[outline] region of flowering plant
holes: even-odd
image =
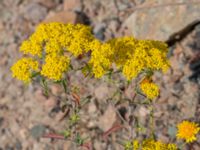
[[[42,82],[47,95],[47,81],[52,81],[56,83],[60,83],[66,89],[67,84],[66,81],[66,75],[68,71],[73,70],[72,58],[85,57],[88,59],[80,69],[85,76],[90,75],[91,77],[100,78],[107,74],[111,75],[115,72],[123,73],[122,74],[128,82],[136,78],[140,79],[136,88],[136,93],[144,96],[147,100],[142,104],[148,104],[150,111],[151,111],[150,116],[151,134],[150,138],[144,139],[141,143],[139,140],[135,139],[126,143],[124,147],[128,150],[130,149],[139,150],[139,149],[146,150],[178,150],[177,146],[174,144],[168,144],[158,141],[154,138],[154,120],[153,107],[154,99],[159,96],[159,87],[153,81],[152,77],[155,72],[158,71],[166,72],[170,65],[167,57],[168,49],[166,44],[160,41],[146,40],[139,40],[132,37],[124,37],[116,38],[103,42],[100,41],[93,36],[91,32],[91,28],[87,26],[79,24],[75,25],[71,24],[64,24],[55,22],[55,23],[40,24],[34,33],[30,36],[28,40],[24,41],[19,49],[25,55],[13,65],[11,69],[13,76],[27,84],[39,78]],[[199,128],[197,124],[186,121],[178,125],[178,130],[177,137],[180,138],[185,139],[187,143],[191,142],[196,140],[196,135],[199,131]],[[71,124],[76,124],[79,120],[77,108],[76,107],[74,112],[69,119],[70,119]],[[80,136],[80,134],[76,134],[76,138],[74,140],[83,146],[83,140]],[[63,133],[66,139],[72,135],[70,129]],[[79,97],[74,96],[79,105]]]

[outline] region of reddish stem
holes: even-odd
[[[72,92],[72,96],[75,100],[75,102],[79,107],[80,105],[80,98],[77,94],[73,93]]]
[[[62,135],[54,134],[51,133],[43,135],[43,138],[51,138],[56,139],[65,140],[65,137]]]
[[[89,150],[91,150],[92,149],[91,144],[90,142],[86,143],[84,143],[84,144],[80,146],[86,148]]]
[[[118,124],[119,125],[115,125],[105,132],[103,134],[103,138],[106,139],[107,139],[108,136],[112,133],[122,128],[123,128],[123,126]]]

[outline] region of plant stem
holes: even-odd
[[[151,102],[150,105],[149,109],[150,107],[150,126],[151,134],[150,134],[152,139],[154,139],[154,113],[153,102]]]

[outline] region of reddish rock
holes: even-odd
[[[81,10],[81,0],[64,0],[64,5],[63,3],[64,10],[71,11],[77,10]]]
[[[60,11],[62,12],[53,13],[49,13],[43,22],[47,23],[50,22],[54,22],[69,23],[76,23],[76,19],[77,17],[76,13],[69,11]]]

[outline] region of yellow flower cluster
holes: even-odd
[[[55,80],[60,80],[62,78],[62,74],[66,71],[68,70],[68,68],[70,61],[68,57],[67,56],[51,55],[47,55],[45,59],[45,63],[42,67],[41,74],[42,75],[50,79]]]
[[[21,46],[20,49],[24,54],[28,54],[39,58],[41,63],[36,66],[42,69],[40,70],[40,74],[50,79],[55,80],[61,80],[63,74],[68,68],[70,60],[66,53],[72,53],[75,57],[90,50],[90,43],[94,38],[91,32],[90,27],[79,24],[75,25],[71,24],[64,24],[55,22],[55,23],[40,24],[37,28],[35,32],[31,35],[29,39],[24,41]],[[25,62],[30,62],[30,66],[26,65],[23,57],[20,61],[13,66],[14,69],[11,69],[13,73],[13,76],[17,78],[26,82],[31,80],[30,79],[31,70],[27,71],[32,64],[31,60]],[[18,68],[24,68],[21,72]],[[36,68],[32,68],[33,71]],[[26,73],[24,73],[26,69]],[[44,60],[42,60],[45,59],[45,63]]]
[[[151,78],[145,78],[145,80],[144,78],[140,84],[140,88],[143,93],[147,96],[147,98],[152,100],[152,99],[156,98],[159,94],[159,88],[156,84],[152,82]]]
[[[118,66],[116,67],[120,67],[124,66],[128,59],[132,59],[131,58],[134,52],[136,43],[137,43],[137,40],[132,37],[124,37],[120,38],[115,38],[108,41],[108,42],[111,46],[112,48],[113,54],[111,58],[112,62],[116,64]]]
[[[146,70],[151,70],[152,72],[157,70],[161,70],[165,71],[169,66],[166,56],[167,52],[167,47],[164,43],[157,41],[142,40],[138,40],[132,37],[115,38],[104,43],[100,42],[99,40],[95,39],[91,32],[90,27],[84,25],[78,24],[77,25],[69,24],[58,23],[44,23],[39,25],[34,33],[30,37],[30,38],[22,43],[20,49],[24,54],[33,56],[40,60],[39,68],[41,69],[40,74],[50,79],[56,80],[60,80],[62,77],[62,73],[66,71],[70,62],[68,55],[73,54],[71,55],[76,57],[89,51],[91,52],[91,56],[89,61],[87,65],[92,69],[92,72],[96,78],[102,77],[105,73],[111,69],[112,64],[116,64],[117,68],[122,70],[122,72],[127,79],[130,80],[136,77],[141,73]]]
[[[134,50],[131,56],[132,57],[129,57],[124,65],[123,69],[123,73],[128,80],[129,80],[138,76],[139,73],[148,69],[149,70],[155,71],[157,70],[161,70],[165,72],[169,67],[169,63],[166,57],[167,55],[167,45],[163,43],[158,41],[142,40],[138,40],[134,46]]]
[[[91,63],[93,67],[93,72],[95,76],[96,77],[100,77],[104,75],[106,71],[110,70],[111,64],[116,64],[117,68],[122,68],[122,71],[125,77],[129,80],[138,76],[142,71],[149,70],[154,71],[158,70],[162,70],[164,73],[169,67],[169,63],[166,57],[167,55],[168,50],[167,49],[167,45],[162,42],[158,41],[142,40],[136,40],[135,38],[131,37],[124,37],[120,38],[115,38],[106,42],[107,43],[100,43],[99,41],[95,40],[90,44],[90,48],[92,52],[91,59]]]
[[[177,146],[174,144],[168,144],[158,141],[156,141],[152,139],[146,139],[140,144],[138,140],[134,140],[133,143],[133,150],[178,150]]]
[[[41,44],[34,40],[27,40],[23,42],[20,48],[20,51],[24,52],[24,54],[29,54],[30,53],[32,55],[38,55],[40,58],[42,55],[42,48]]]
[[[111,66],[112,62],[110,60],[111,55],[113,55],[113,52],[110,45],[106,43],[103,43],[103,45],[100,41],[96,40],[93,40],[95,41],[91,42],[90,46],[91,50],[91,57],[89,62],[89,66],[90,65],[92,66],[92,70],[95,77],[98,78],[102,77]]]
[[[13,72],[12,76],[15,77],[20,80],[24,81],[25,83],[29,83],[31,81],[32,71],[38,71],[38,62],[34,60],[31,58],[23,58],[19,60],[11,67],[11,71]]]
[[[20,48],[20,51],[24,52],[26,54],[36,55],[40,57],[42,56],[42,50],[44,49],[47,54],[52,53],[59,53],[64,51],[65,50],[70,52],[76,56],[77,56],[83,53],[89,51],[89,44],[93,39],[93,35],[92,35],[89,27],[79,24],[75,25],[71,24],[66,24],[58,23],[54,22],[56,23],[41,24],[37,27],[36,31],[33,33],[29,39],[23,42]]]
[[[193,122],[185,121],[183,121],[183,122],[177,125],[178,130],[177,135],[176,135],[178,139],[182,139],[186,140],[186,143],[190,143],[194,141],[196,141],[196,134],[198,134],[198,133],[200,130],[200,129],[199,125]]]

